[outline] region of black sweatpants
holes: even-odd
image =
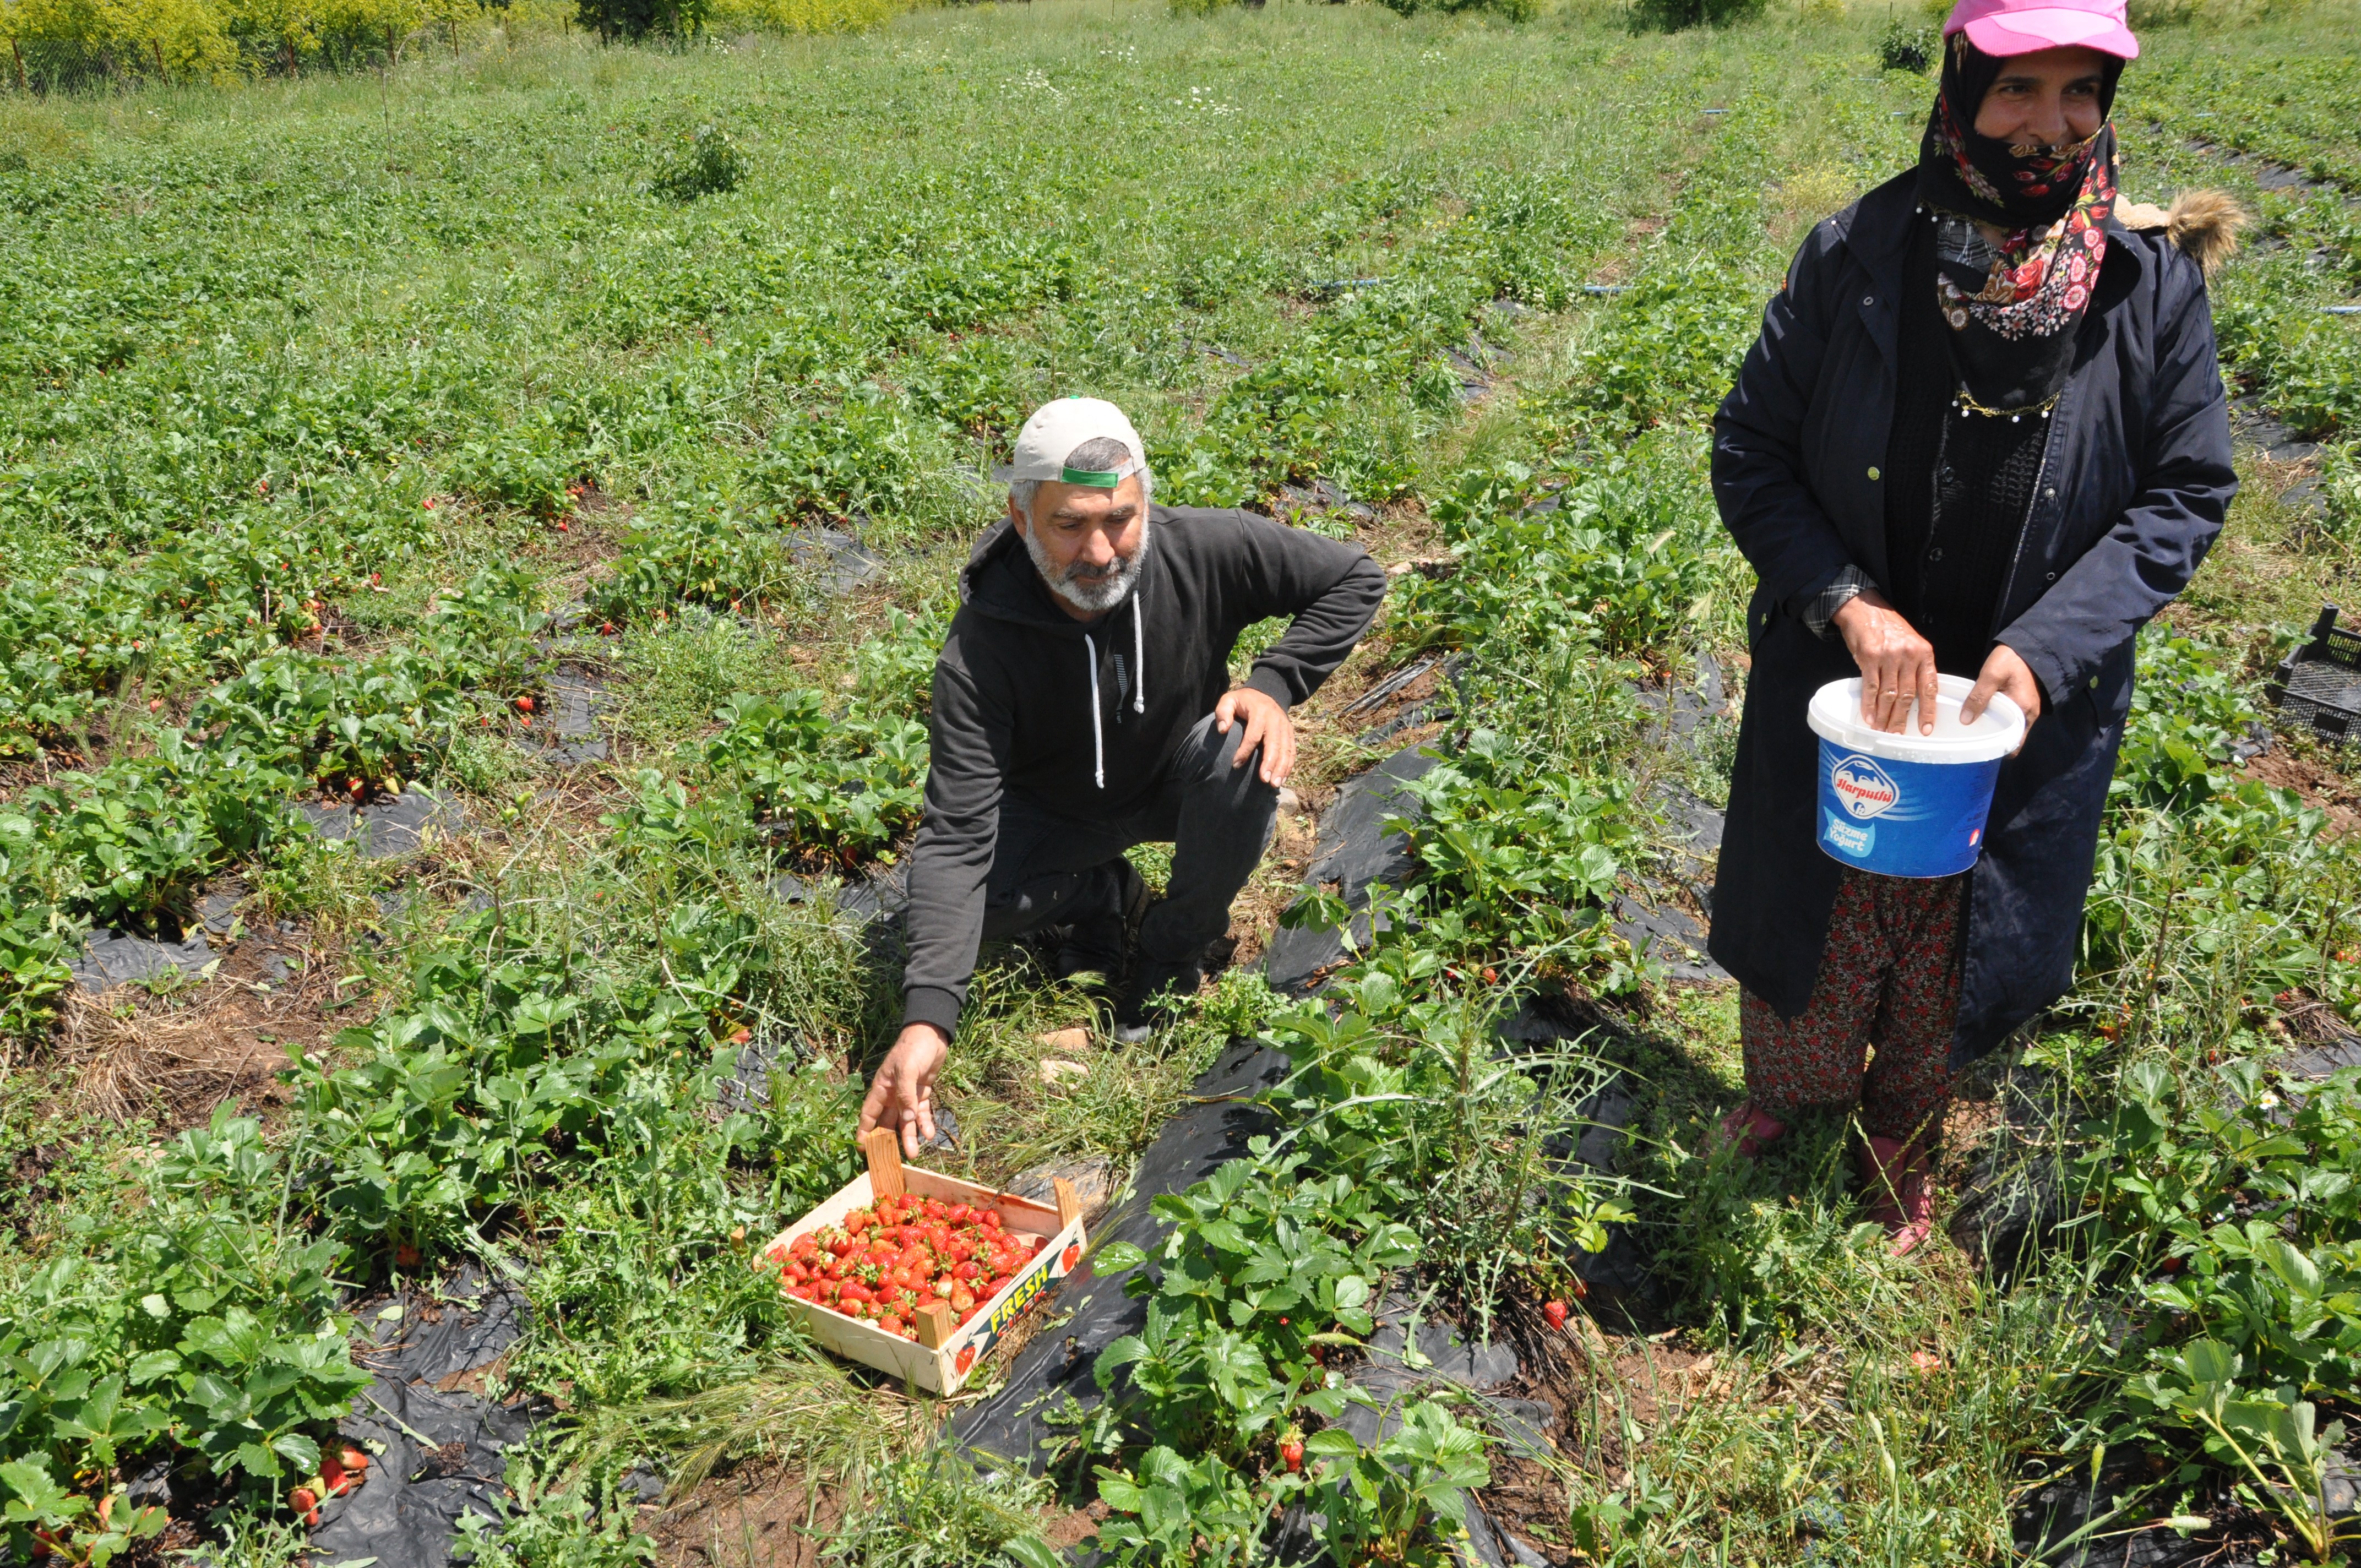
[[[994,858],[986,881],[985,939],[1010,939],[1038,928],[1101,914],[1105,884],[1097,869],[1138,843],[1173,842],[1173,866],[1165,895],[1149,909],[1139,930],[1139,952],[1148,962],[1179,964],[1194,960],[1228,928],[1230,905],[1257,866],[1270,839],[1277,814],[1278,788],[1261,781],[1259,750],[1233,768],[1240,719],[1224,735],[1210,713],[1194,726],[1177,751],[1159,792],[1143,808],[1124,817],[1094,820],[1059,814],[1042,802],[1011,794],[1002,799]]]

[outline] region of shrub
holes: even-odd
[[[1451,14],[1489,12],[1513,21],[1529,21],[1539,12],[1538,0],[1382,0],[1389,7],[1403,16],[1424,11],[1438,11]]]
[[[1703,25],[1725,27],[1754,19],[1763,12],[1766,0],[1636,0],[1631,12],[1633,28],[1674,32]]]
[[[664,154],[649,186],[653,193],[684,203],[734,190],[744,177],[744,159],[727,129],[710,123],[701,126]]]
[[[791,33],[832,33],[854,31],[878,26],[909,8],[909,0],[716,0],[711,11],[710,26],[733,32],[744,27],[766,27]]]
[[[1901,70],[1923,75],[1930,69],[1939,47],[1939,36],[1935,28],[1921,25],[1914,25],[1897,17],[1890,22],[1879,44],[1881,68],[1887,71]]]
[[[577,19],[579,26],[598,35],[603,41],[637,40],[650,37],[687,38],[702,30],[711,10],[708,0],[577,0]]]

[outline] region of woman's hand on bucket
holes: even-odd
[[[2023,711],[2027,733],[2042,709],[2041,689],[2030,668],[2015,650],[2004,643],[1995,645],[1982,664],[1977,682],[1961,705],[1960,719],[1963,724],[1971,723],[1982,714],[1994,692],[2007,696]],[[2023,739],[2021,734],[2016,751],[2022,751]]]
[[[1887,733],[1901,733],[1915,701],[1918,706],[1920,733],[1931,734],[1939,688],[1932,648],[1875,588],[1866,588],[1838,609],[1832,620],[1861,672],[1861,717],[1865,722]]]

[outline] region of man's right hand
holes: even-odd
[[[934,1082],[948,1055],[949,1041],[942,1032],[931,1024],[913,1023],[906,1025],[876,1072],[862,1110],[858,1130],[864,1135],[881,1124],[898,1130],[906,1156],[916,1157],[923,1145],[935,1137],[932,1101]]]
[[[1931,645],[1872,587],[1861,592],[1839,609],[1832,620],[1861,672],[1861,714],[1865,723],[1887,733],[1901,733],[1914,700],[1917,703],[1921,734],[1932,734],[1939,685]]]

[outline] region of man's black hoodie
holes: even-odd
[[[1005,518],[982,536],[961,579],[961,600],[933,674],[930,772],[909,874],[905,1019],[954,1030],[978,951],[1003,793],[1015,792],[1050,815],[1090,823],[1119,818],[1144,806],[1157,792],[1180,740],[1229,688],[1228,661],[1239,632],[1267,617],[1293,616],[1291,629],[1255,663],[1246,684],[1289,707],[1311,695],[1347,655],[1367,628],[1386,590],[1386,576],[1364,550],[1245,511],[1153,507],[1140,578],[1130,596],[1093,621],[1079,621],[1062,610]]]

